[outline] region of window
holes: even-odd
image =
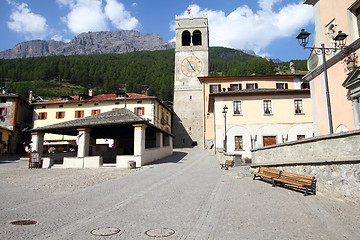
[[[77,110],[79,111],[75,111],[75,118],[80,118],[84,117],[84,110]]]
[[[121,103],[119,102],[115,102],[115,105],[119,105]]]
[[[59,105],[60,108],[63,108],[63,105]]]
[[[302,100],[300,99],[295,99],[294,102],[295,114],[303,114]]]
[[[47,119],[47,112],[41,112],[38,114],[38,118],[39,120],[43,120]]]
[[[288,83],[276,83],[276,88],[279,89],[288,89]]]
[[[235,150],[243,150],[243,137],[241,136],[235,136]]]
[[[94,106],[98,106],[100,104],[98,103],[94,103]]]
[[[92,109],[91,115],[93,115],[101,113],[101,110],[99,109],[94,109],[93,111]]]
[[[258,88],[258,84],[256,83],[249,83],[247,84],[246,85],[246,89],[253,89]]]
[[[305,139],[305,135],[297,135],[297,140],[300,140]]]
[[[78,104],[78,106],[82,106],[82,104]]]
[[[59,119],[63,119],[65,116],[65,112],[56,112],[56,118]]]
[[[356,9],[355,10],[355,14],[357,21],[358,29],[358,33],[360,37],[360,7]]]
[[[265,100],[263,101],[264,109],[264,113],[265,115],[269,115],[272,114],[271,101],[272,100]]]
[[[190,32],[186,30],[186,32],[185,30],[182,34],[182,46],[190,46],[191,39]]]
[[[141,104],[143,102],[141,101],[137,101],[137,104]]]
[[[219,84],[217,85],[210,85],[210,93],[214,93],[221,92],[221,85]]]
[[[0,116],[6,116],[7,112],[7,108],[0,108]]]
[[[192,41],[194,46],[202,45],[202,41],[201,32],[199,30],[195,30],[193,33]]]
[[[233,101],[233,110],[234,114],[240,115],[241,113],[241,101]]]
[[[134,109],[134,113],[140,116],[144,115],[144,107],[135,107]]]
[[[242,89],[242,85],[240,84],[230,84],[230,91],[234,91],[241,90]]]
[[[43,108],[43,109],[47,107],[45,106],[40,107]]]

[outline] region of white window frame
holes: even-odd
[[[303,99],[294,99],[294,114],[298,115],[302,115],[304,114],[304,110]],[[301,112],[299,113],[296,112],[296,105],[297,107],[296,102],[299,101],[301,102],[301,104],[300,108]]]
[[[263,102],[263,114],[266,116],[273,115],[273,113],[272,100],[270,99],[264,99]],[[270,102],[270,113],[266,113],[265,110],[265,102]]]
[[[233,150],[237,151],[241,151],[244,150],[244,140],[243,136],[234,136],[234,147],[235,149]],[[237,138],[241,138],[241,148],[237,148],[238,144],[236,143],[238,143]]]
[[[242,111],[242,101],[240,100],[234,100],[233,103],[233,115],[242,115],[243,114]],[[239,103],[239,113],[235,113],[235,103]]]

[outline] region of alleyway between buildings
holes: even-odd
[[[251,177],[235,178],[227,175],[225,170],[221,170],[212,150],[192,149],[176,149],[173,156],[136,170],[108,168],[96,169],[27,169],[27,165],[18,161],[0,161],[0,239],[200,239],[360,239],[360,206],[324,197],[320,195],[304,197],[302,193],[279,187],[274,188],[269,184],[260,180],[253,181]],[[24,226],[12,225],[12,221],[25,219],[36,220],[37,224]],[[102,233],[115,233],[110,236],[97,236]],[[171,235],[168,237],[149,237],[154,236]]]

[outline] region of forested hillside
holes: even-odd
[[[173,95],[174,67],[174,50],[163,50],[161,51],[150,51],[136,52],[124,54],[112,54],[79,56],[75,55],[71,56],[57,56],[7,60],[3,59],[0,60],[0,79],[3,88],[5,85],[9,92],[15,92],[26,98],[31,89],[35,94],[45,98],[53,98],[65,95],[73,95],[86,92],[88,88],[94,89],[95,93],[112,93],[119,88],[126,86],[127,92],[141,92],[141,86],[145,84],[150,86],[150,94],[158,97],[164,100],[172,101]],[[252,56],[237,50],[219,47],[213,47],[209,49],[210,67],[210,75],[237,75],[264,74],[275,74],[275,64],[262,58]]]

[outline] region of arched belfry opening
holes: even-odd
[[[199,30],[195,30],[193,33],[192,40],[194,46],[202,45],[202,39],[201,32]]]
[[[187,31],[182,32],[182,46],[190,46],[191,40],[191,36],[190,32],[186,30]]]

